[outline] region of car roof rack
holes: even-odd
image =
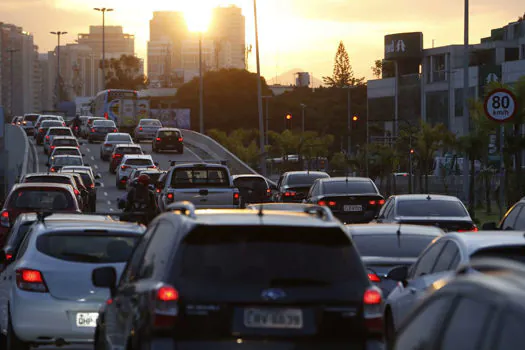
[[[185,215],[189,217],[194,219],[196,218],[195,211],[195,207],[192,202],[186,201],[182,201],[180,202],[176,202],[168,206],[168,211],[180,211],[182,215]]]
[[[170,160],[169,162],[172,167],[179,164],[192,164],[199,165],[214,164],[227,166],[229,161],[225,160],[201,160],[203,159],[196,161],[190,161]]]

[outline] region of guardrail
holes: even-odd
[[[232,153],[219,143],[210,137],[191,130],[182,130],[185,143],[193,147],[201,149],[215,159],[223,159],[228,161],[228,165],[232,174],[258,174],[258,173]]]
[[[6,162],[4,165],[5,182],[7,191],[9,191],[19,178],[28,172],[28,165],[30,161],[29,157],[30,143],[26,134],[22,128],[8,124],[5,127],[5,146],[4,155]]]

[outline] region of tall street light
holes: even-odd
[[[14,61],[13,57],[14,53],[19,51],[21,50],[17,49],[11,48],[13,49],[7,49],[7,51],[10,55],[10,81],[11,79],[10,86],[11,90],[10,101],[10,112],[11,116],[14,116]]]
[[[262,94],[261,73],[260,68],[259,38],[258,33],[257,7],[256,0],[253,0],[254,12],[255,35],[256,53],[257,77],[258,101],[258,108],[259,130],[260,161],[260,165],[261,173],[264,177],[266,174],[266,158],[264,140],[264,134],[263,107]]]
[[[57,49],[57,67],[56,88],[55,86],[56,90],[57,106],[60,101],[61,101],[60,78],[60,39],[62,35],[64,35],[68,34],[68,32],[62,31],[52,31],[54,32],[50,32],[50,34],[57,35],[58,40]]]
[[[468,99],[469,95],[469,65],[470,61],[469,48],[469,0],[465,0],[464,5],[464,55],[463,59],[464,69],[463,76],[464,80],[463,85],[463,107],[464,135],[468,135],[470,131],[470,120]],[[469,190],[470,185],[469,172],[469,165],[470,163],[466,152],[463,159],[463,185],[464,197],[470,205]]]
[[[265,137],[265,144],[268,145],[269,145],[269,100],[274,96],[270,95],[267,95],[269,96],[263,96],[262,98],[265,100],[266,104],[266,109],[265,107],[266,115],[265,120],[266,124],[265,129],[266,130]]]
[[[199,111],[200,133],[204,134],[204,91],[203,70],[202,47],[202,43],[203,37],[202,31],[199,31]]]
[[[105,13],[114,11],[114,9],[110,8],[94,8],[95,11],[98,11],[102,13],[102,66],[103,86],[104,91],[106,86],[105,65]]]

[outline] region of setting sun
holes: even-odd
[[[210,24],[211,18],[211,11],[212,7],[207,5],[200,2],[194,2],[184,6],[183,10],[184,14],[189,30],[195,32],[206,32]]]

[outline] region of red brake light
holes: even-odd
[[[381,304],[382,300],[382,296],[380,291],[373,289],[369,289],[367,290],[366,290],[363,297],[363,301],[365,305],[374,305]]]
[[[56,171],[54,167],[50,169],[51,172],[55,172]]]
[[[234,199],[239,199],[240,198],[239,193],[234,193],[233,196]]]
[[[183,138],[181,136],[178,140],[179,142],[183,142]]]
[[[78,189],[74,189],[74,194],[78,196],[79,194],[80,196],[80,191],[79,193]]]
[[[385,204],[385,200],[381,199],[383,200],[380,200],[378,201],[379,205],[384,205]]]
[[[368,277],[371,282],[377,282],[375,283],[381,282],[381,280],[379,276],[377,274],[373,273],[368,273]]]
[[[56,146],[52,145],[54,146],[50,146],[50,147],[52,150],[55,149]]]
[[[383,299],[382,294],[380,289],[375,286],[367,289],[363,295],[364,313],[365,323],[367,330],[371,333],[382,334],[383,330]]]
[[[117,130],[116,128],[112,131],[116,133],[117,131],[118,133],[118,128]]]
[[[46,140],[49,140],[50,138],[48,134],[46,137]]]
[[[111,299],[109,299],[106,301],[106,305],[111,305],[113,303],[113,299],[109,298]]]
[[[168,193],[167,196],[168,201],[169,200],[173,200],[174,198],[174,194],[172,193]]]
[[[327,205],[326,201],[321,201],[323,200],[319,201],[318,200],[318,205],[325,206]]]
[[[95,132],[95,128],[91,128],[91,132]]]
[[[160,193],[161,191],[158,187],[156,190],[156,193]]]
[[[328,206],[332,207],[336,206],[336,202],[334,201],[329,201],[328,204]]]
[[[18,288],[22,290],[33,292],[38,292],[43,293],[48,292],[47,286],[46,286],[42,275],[40,271],[36,270],[22,268],[16,271],[16,280]]]
[[[459,230],[456,232],[478,232],[479,230],[477,226],[476,225],[472,225],[474,226],[471,229],[467,230]]]
[[[8,253],[6,255],[6,260],[8,260],[8,261],[12,259],[13,257],[13,255]]]
[[[104,117],[105,119],[109,119],[109,116],[107,112],[105,114],[104,112]]]
[[[1,214],[1,218],[5,219],[9,219],[9,212],[7,211],[3,211]]]
[[[122,165],[121,168],[122,170],[126,170],[129,166],[125,165]]]
[[[142,131],[143,131],[143,127],[139,127],[139,130]]]
[[[90,185],[91,190],[92,189],[95,188],[95,184],[93,183],[91,184]]]
[[[162,138],[158,137],[157,136],[156,141],[160,142],[162,140],[160,139]]]
[[[40,128],[39,131],[41,133],[43,133],[44,129],[42,128]]]
[[[284,194],[285,197],[291,197],[296,195],[296,192],[290,191],[286,191]]]
[[[376,205],[377,201],[375,200],[370,200],[369,203],[371,205]]]
[[[171,287],[161,287],[157,292],[157,300],[162,301],[177,301],[179,297],[179,293],[178,292],[175,288]]]

